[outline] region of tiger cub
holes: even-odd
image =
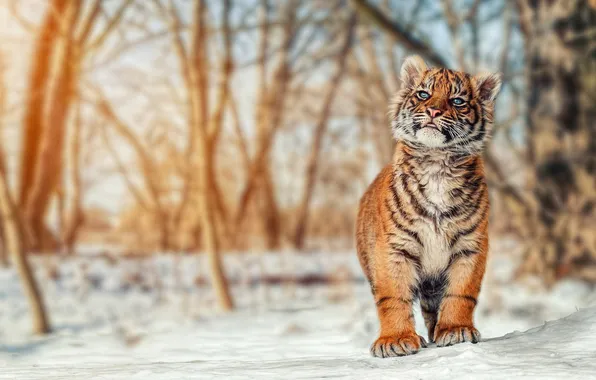
[[[489,201],[483,166],[482,149],[491,132],[495,99],[502,83],[498,74],[471,75],[442,68],[428,68],[420,57],[412,56],[405,60],[400,73],[402,88],[394,99],[389,115],[396,146],[393,161],[382,170],[361,199],[356,228],[356,243],[360,263],[371,286],[380,322],[380,336],[371,346],[371,354],[379,358],[414,354],[427,345],[425,339],[416,333],[412,308],[414,300],[419,299],[429,339],[440,347],[465,342],[478,343],[480,335],[473,322],[473,315],[487,261]]]

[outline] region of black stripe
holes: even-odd
[[[423,246],[423,244],[418,234],[415,232],[394,221],[395,227],[404,232],[407,234],[419,244],[422,246]]]
[[[478,162],[477,158],[472,160],[468,161],[461,165],[459,168],[472,174],[475,175],[476,173]]]
[[[462,215],[465,212],[470,210],[469,206],[470,204],[477,210],[481,204],[481,199],[484,194],[485,188],[481,185],[485,184],[481,180],[472,182],[470,186],[466,186],[469,191],[468,193],[464,193],[461,189],[455,189],[450,191],[450,193],[455,199],[456,197],[452,194],[457,190],[458,190],[457,194],[460,201],[459,203],[453,206],[447,211],[442,214],[447,214],[452,212],[451,208],[455,208],[459,207],[463,209],[461,213],[455,214],[454,213],[453,217]]]
[[[400,175],[402,187],[404,192],[409,196],[411,205],[415,210],[417,214],[423,217],[428,218],[432,218],[432,216],[425,208],[421,206],[419,202],[416,198],[413,192],[409,189],[407,180],[408,176],[404,174]]]
[[[394,356],[401,356],[404,354],[401,354],[397,353],[395,349],[393,344],[390,344],[389,346],[391,351],[396,355]]]
[[[460,188],[456,188],[449,191],[449,194],[452,198],[456,199],[463,195],[465,195],[464,194],[463,190],[459,189]]]
[[[479,192],[479,194],[475,202],[474,206],[474,211],[469,213],[462,218],[458,220],[458,223],[464,223],[468,222],[473,219],[474,215],[480,215],[480,221],[486,217],[489,207],[489,202],[481,202],[481,200],[487,190],[486,186],[483,186]]]
[[[470,256],[479,253],[479,252],[475,250],[471,250],[465,249],[454,253],[454,255],[463,256]]]
[[[471,141],[479,141],[483,140],[486,134],[486,120],[483,118],[482,117],[480,127],[477,135],[472,136],[470,140]]]
[[[448,265],[448,268],[458,259],[461,257],[469,257],[475,255],[479,253],[479,251],[475,250],[471,250],[466,249],[458,251],[451,255]]]
[[[461,215],[465,210],[464,206],[465,202],[460,203],[462,204],[458,204],[449,208],[447,211],[443,212],[440,214],[440,218],[446,218],[448,219],[456,217]]]
[[[462,169],[467,172],[466,173],[463,177],[464,181],[464,185],[480,177],[476,172],[476,164],[466,164]]]
[[[477,108],[476,107],[472,107],[472,109],[474,112],[474,124],[477,123],[477,122],[479,118],[479,112]]]
[[[403,307],[394,305],[385,305],[385,303],[391,300],[396,300],[396,301],[406,305],[411,305],[413,301],[413,300],[403,298],[389,297],[382,297],[376,304],[379,311],[384,312],[392,310],[403,310]]]
[[[392,299],[394,297],[392,297],[386,296],[388,297],[383,297],[379,299],[376,303],[377,307],[381,306],[384,303]]]
[[[470,228],[460,231],[452,237],[449,243],[449,248],[453,248],[461,238],[469,235],[476,231],[479,226],[479,223],[477,223],[470,227]]]
[[[403,310],[403,307],[397,306],[382,306],[377,308],[380,313],[384,313],[390,311]]]
[[[452,248],[454,247],[461,237],[464,237],[469,235],[475,232],[484,218],[488,207],[485,207],[483,211],[480,215],[481,215],[480,219],[474,223],[469,228],[462,230],[458,231],[450,240],[449,247]]]
[[[477,212],[481,205],[481,199],[484,194],[484,188],[478,191],[483,179],[479,178],[470,184],[470,192],[461,196],[461,202],[451,207],[446,211],[441,213],[439,217],[451,219],[459,217],[465,214],[465,217],[462,221],[468,220]],[[456,190],[463,194],[463,190],[455,189]],[[472,204],[471,208],[467,207]],[[451,190],[452,193],[454,190]]]
[[[407,221],[407,222],[411,222],[411,218],[406,212],[402,206],[402,204],[395,187],[395,176],[393,176],[393,179],[390,188],[395,205],[398,212],[399,212],[403,219]]]
[[[483,178],[480,176],[476,176],[473,180],[467,181],[469,182],[465,184],[465,187],[470,190],[471,190],[471,193],[475,193],[478,189],[484,182]]]
[[[440,131],[443,135],[445,138],[445,143],[451,142],[454,138],[454,134],[452,132],[450,128],[442,128]]]
[[[397,244],[391,244],[391,248],[392,250],[391,254],[401,255],[402,256],[406,259],[412,262],[415,266],[420,267],[421,267],[421,258],[404,249],[398,247]]]
[[[475,305],[477,304],[477,300],[475,297],[467,295],[459,295],[447,294],[443,297],[448,298],[458,298],[467,300],[471,302]]]
[[[402,225],[395,217],[395,212],[391,210],[391,208],[388,200],[386,198],[386,206],[388,210],[391,214],[391,218],[394,224],[394,227],[399,230],[407,234],[419,244],[423,247],[423,244],[418,234]]]
[[[482,205],[481,199],[484,194],[484,187],[477,193],[476,199],[472,200],[468,200],[467,204],[468,203],[472,203],[472,207],[467,209],[466,208],[462,208],[461,212],[452,217],[458,217],[462,216],[463,218],[457,221],[460,222],[465,222],[471,219],[478,211]]]

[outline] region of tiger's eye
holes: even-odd
[[[451,100],[452,104],[456,106],[461,106],[465,104],[465,101],[461,98],[455,98]]]
[[[426,100],[430,98],[430,94],[424,91],[418,91],[417,93],[417,97],[422,100]]]

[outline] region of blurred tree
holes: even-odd
[[[61,214],[63,222],[61,225],[61,230],[62,234],[61,239],[66,253],[70,255],[75,254],[75,246],[80,229],[85,220],[83,211],[82,196],[81,149],[83,144],[81,136],[81,131],[83,127],[81,104],[77,104],[75,119],[70,124],[67,139],[67,148],[66,155],[68,163],[69,173],[65,176],[64,193],[69,195],[71,200],[70,208],[61,208]]]
[[[207,71],[201,66],[206,64],[207,26],[207,5],[205,0],[196,0],[195,7],[193,13],[195,17],[193,21],[191,62],[196,69],[195,88],[200,90],[192,94],[196,97],[193,107],[194,119],[197,123],[192,128],[196,128],[197,146],[199,158],[199,174],[202,190],[199,196],[199,207],[201,218],[202,243],[209,258],[211,276],[214,289],[221,308],[225,310],[231,310],[234,306],[220,256],[220,245],[217,239],[215,207],[217,202],[215,184],[214,155],[217,136],[212,135],[221,129],[221,121],[223,110],[227,100],[228,82],[231,69],[230,62],[226,61],[223,66],[224,71],[221,92],[219,99],[220,103],[217,110],[216,119],[213,124],[208,125],[208,118]],[[225,36],[226,56],[230,58],[231,52],[229,29],[231,6],[231,0],[223,0],[222,23]],[[198,122],[202,119],[203,123]]]
[[[35,175],[38,171],[39,155],[41,143],[44,107],[46,100],[51,72],[51,63],[57,44],[56,42],[60,35],[60,25],[67,25],[61,20],[65,17],[69,2],[68,0],[53,0],[48,3],[48,9],[38,33],[38,37],[31,62],[29,85],[26,102],[26,110],[24,114],[24,130],[21,153],[21,168],[19,198],[19,205],[23,209],[28,205]]]
[[[49,332],[50,328],[46,314],[44,303],[40,291],[28,262],[25,236],[21,216],[18,208],[13,199],[8,182],[5,155],[3,143],[4,139],[0,137],[0,222],[2,242],[2,257],[6,254],[10,254],[12,261],[18,272],[23,288],[26,297],[30,305],[33,321],[33,331],[38,334],[44,334]],[[3,131],[2,127],[5,111],[6,93],[4,89],[4,75],[3,57],[0,55],[0,131]],[[2,261],[8,259],[3,257]]]
[[[535,202],[526,206],[532,209],[532,219],[528,220],[529,238],[533,242],[524,261],[522,272],[540,275],[552,283],[557,277],[569,275],[584,277],[583,273],[593,273],[596,262],[596,145],[596,48],[594,44],[596,29],[596,4],[584,0],[534,1],[518,0],[518,6],[526,50],[527,96],[528,160],[535,173],[529,184]],[[596,276],[590,275],[590,281],[596,281]]]
[[[168,210],[169,206],[163,200],[163,174],[158,168],[155,155],[151,153],[154,148],[143,143],[130,127],[120,118],[116,114],[112,106],[100,90],[96,89],[98,100],[97,108],[102,116],[106,118],[114,128],[118,135],[122,137],[132,148],[140,164],[140,168],[146,192],[149,196],[149,200],[145,199],[143,191],[138,189],[130,178],[128,178],[128,173],[122,165],[121,172],[126,177],[127,185],[138,202],[142,206],[153,214],[154,223],[158,226],[159,234],[159,249],[166,251],[172,248],[170,237],[170,227]],[[116,160],[117,155],[114,149],[110,145],[108,148]],[[104,129],[103,136],[107,141],[107,135]]]
[[[187,92],[188,126],[189,144],[187,150],[188,163],[196,163],[200,190],[197,194],[198,219],[194,232],[201,235],[201,246],[208,255],[213,286],[221,308],[226,311],[233,309],[234,305],[229,289],[220,255],[221,245],[221,236],[229,236],[229,233],[218,233],[218,226],[227,231],[228,226],[228,213],[223,200],[216,173],[216,157],[220,135],[223,127],[224,112],[230,97],[229,83],[233,70],[232,43],[232,34],[230,25],[231,9],[231,0],[222,0],[221,27],[224,51],[222,55],[218,89],[213,110],[211,108],[209,91],[210,81],[209,36],[207,32],[209,27],[208,14],[208,2],[204,0],[195,0],[192,15],[188,48],[181,33],[182,18],[177,7],[173,1],[169,1],[168,9],[158,0],[153,2],[169,22],[174,46]],[[189,199],[190,186],[192,182],[192,170],[186,169],[181,201],[177,213],[176,219],[181,221],[181,215]]]
[[[329,83],[324,96],[321,110],[316,123],[314,135],[310,153],[307,160],[305,184],[301,200],[298,207],[297,216],[297,223],[294,238],[294,246],[298,249],[303,249],[309,213],[309,208],[312,198],[318,173],[320,152],[331,114],[332,105],[345,72],[347,57],[353,42],[353,37],[356,21],[355,15],[351,15],[348,21],[342,44],[337,57],[336,70]]]
[[[44,334],[50,332],[50,328],[40,290],[28,262],[25,235],[19,211],[12,198],[6,176],[6,171],[0,172],[0,212],[2,212],[2,220],[3,236],[5,240],[6,248],[11,254],[12,262],[18,271],[25,295],[30,305],[33,321],[33,331],[37,334]],[[0,166],[4,166],[4,153],[0,151]]]
[[[82,1],[76,0],[52,0],[48,5],[44,21],[38,33],[38,39],[34,50],[27,97],[27,105],[24,115],[24,136],[22,144],[20,190],[19,206],[23,209],[32,249],[42,250],[57,247],[56,239],[45,225],[45,219],[51,199],[61,182],[63,164],[62,159],[65,136],[71,103],[78,93],[78,83],[81,72],[81,63],[85,55],[101,46],[120,20],[126,8],[131,4],[132,0],[123,1],[114,14],[104,25],[103,29],[96,36],[93,32],[102,7],[102,0],[93,0],[86,9]]]
[[[0,141],[4,141],[4,133],[6,109],[7,93],[4,80],[5,80],[5,74],[7,67],[3,52],[0,51]],[[0,220],[0,267],[9,267],[9,253],[4,235],[3,221]],[[4,165],[0,167],[0,171],[6,173],[7,169]]]
[[[404,47],[413,53],[419,54],[427,58],[432,63],[446,68],[447,62],[439,53],[434,50],[426,43],[422,41],[412,34],[410,30],[406,27],[397,22],[393,21],[375,6],[371,5],[367,0],[351,0],[352,6],[358,11],[362,18],[368,19],[380,28],[386,33],[394,38],[396,42],[400,43]]]
[[[256,115],[257,141],[257,149],[246,178],[246,183],[241,192],[235,224],[237,232],[243,222],[251,199],[260,200],[261,207],[259,209],[266,237],[267,249],[276,249],[280,245],[281,223],[269,161],[271,149],[275,135],[281,126],[284,118],[285,104],[292,76],[291,63],[291,52],[298,34],[297,13],[299,1],[289,0],[281,7],[282,19],[282,40],[278,55],[277,64],[274,68],[271,83],[267,80],[267,55],[269,47],[270,32],[268,16],[270,6],[268,0],[262,0],[260,8],[261,15],[260,36],[260,45],[258,51],[258,59],[259,83]]]

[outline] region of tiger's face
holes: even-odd
[[[428,69],[420,57],[415,56],[407,58],[401,69],[402,88],[396,97],[390,113],[394,137],[399,140],[404,140],[417,147],[446,150],[461,153],[475,153],[481,151],[492,130],[494,102],[500,88],[501,82],[498,74],[488,74],[473,76],[466,73],[440,68]]]

